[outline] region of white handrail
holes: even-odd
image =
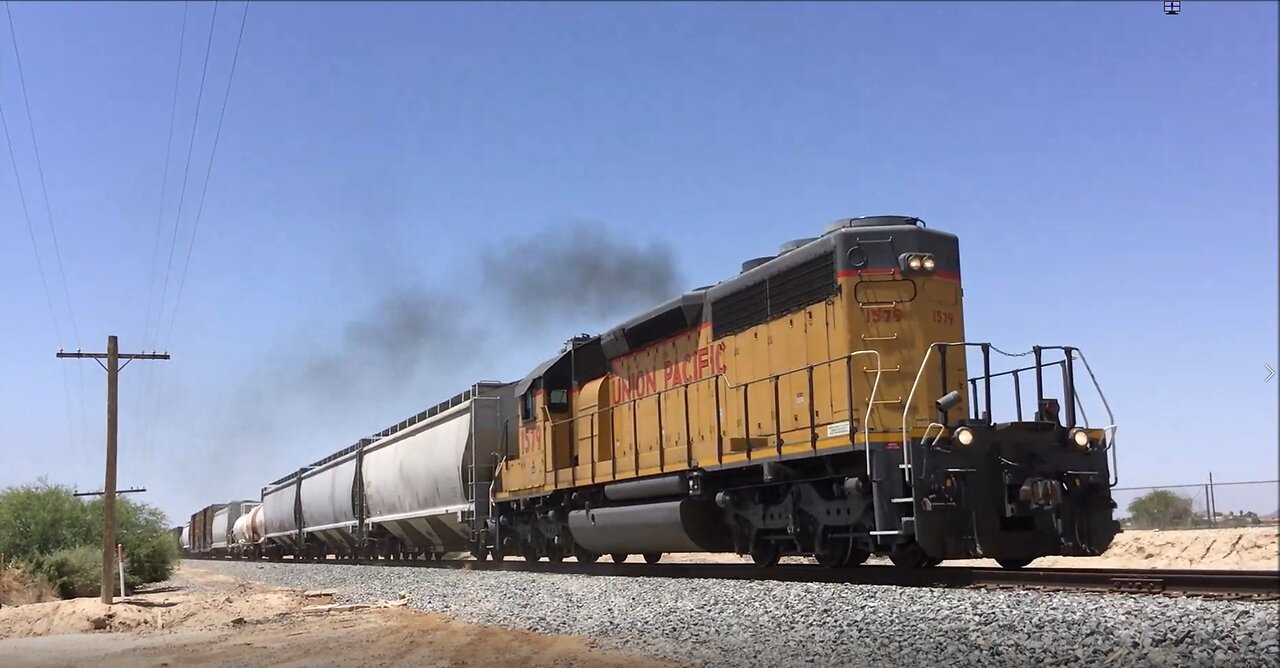
[[[936,422],[931,422],[926,428],[921,440],[923,445],[927,440],[929,435],[935,426],[939,429],[932,442],[928,444],[930,447],[937,444],[945,431],[946,426],[944,424]]]
[[[1111,408],[1083,352],[1078,349],[1074,350],[1080,355],[1080,359],[1083,363],[1093,385],[1108,414],[1108,420],[1111,424],[1104,428],[1104,435],[1109,429],[1110,433],[1106,447],[1111,451],[1112,457],[1111,474],[1109,481],[1111,487],[1118,485],[1118,460],[1116,450],[1116,440],[1117,424]]]
[[[873,485],[873,502],[874,500],[874,486],[871,459],[871,446],[869,438],[869,427],[871,412],[874,408],[874,403],[883,369],[879,351],[873,350],[862,350],[851,353],[847,358],[851,359],[860,355],[874,355],[876,362],[876,371],[863,420],[864,451],[866,455],[868,483]],[[854,402],[852,376],[852,365],[850,364],[849,372],[850,376],[849,388],[850,392],[849,401],[849,419],[852,427],[854,417],[853,412]]]
[[[929,345],[923,358],[909,394],[903,407],[902,428],[902,444],[906,475],[911,475],[911,451],[908,433],[908,418],[914,396],[932,353],[937,346],[962,346],[967,344],[963,341],[946,343],[938,342]]]

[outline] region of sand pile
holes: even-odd
[[[1280,528],[1272,526],[1242,528],[1163,531],[1133,530],[1119,535],[1101,559],[1109,561],[1121,561],[1136,567],[1179,569],[1203,568],[1212,569],[1276,570],[1280,561]]]
[[[8,566],[0,568],[0,606],[16,606],[53,600],[57,598],[54,592],[44,581],[30,576],[20,566]]]
[[[170,629],[205,630],[260,623],[297,611],[306,606],[331,603],[332,595],[307,596],[302,592],[251,585],[213,574],[192,570],[175,576],[167,588],[143,592],[136,595],[117,599],[114,605],[105,605],[95,598],[79,598],[0,608],[0,639],[93,632],[121,632]]]

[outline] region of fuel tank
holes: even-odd
[[[590,551],[601,554],[619,553],[708,552],[731,551],[733,546],[720,509],[710,500],[684,499],[678,500],[585,510],[570,511],[569,527],[575,542]]]

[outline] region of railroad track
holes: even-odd
[[[596,563],[452,560],[325,560],[319,563],[333,565],[405,567],[584,575],[599,576],[734,580],[760,580],[786,582],[890,585],[894,586],[1045,590],[1192,596],[1259,601],[1280,600],[1280,571],[1104,569],[1037,569],[1007,570],[999,568],[948,566],[923,569],[904,569],[893,566],[868,565],[847,569],[828,569],[808,564],[784,564],[765,569],[751,564],[682,563]]]

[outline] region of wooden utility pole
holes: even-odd
[[[57,358],[90,358],[98,362],[107,371],[107,404],[106,467],[104,488],[102,493],[104,518],[102,578],[101,583],[101,601],[105,604],[112,604],[114,587],[113,569],[116,550],[115,535],[115,511],[117,452],[118,398],[118,373],[123,368],[118,361],[124,359],[126,365],[134,359],[155,360],[169,360],[170,355],[153,353],[119,354],[117,335],[109,335],[106,353],[86,353],[78,351],[73,353],[57,352]],[[101,363],[103,359],[107,360],[106,364]]]

